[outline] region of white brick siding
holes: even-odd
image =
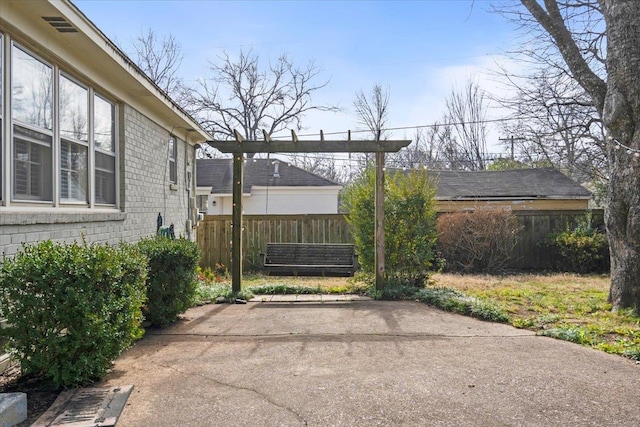
[[[120,209],[56,208],[31,206],[6,208],[0,207],[0,252],[9,256],[19,251],[22,245],[49,239],[58,242],[81,241],[83,237],[89,242],[98,242],[114,244],[121,242],[133,242],[156,233],[156,223],[158,212],[162,214],[165,225],[174,224],[176,236],[191,237],[196,234],[187,229],[188,210],[190,193],[187,188],[187,172],[193,177],[194,148],[176,137],[178,146],[176,163],[178,172],[177,183],[170,188],[168,156],[168,144],[170,132],[128,105],[120,105],[122,127],[119,144],[120,156],[119,184],[120,190]]]

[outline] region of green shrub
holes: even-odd
[[[253,296],[252,290],[243,289],[238,293],[234,293],[230,284],[218,283],[217,282],[211,283],[200,281],[197,282],[194,305],[201,305],[214,302],[218,302],[218,298],[220,297],[224,298],[224,302],[230,303],[234,303],[238,300],[242,300],[249,301]]]
[[[196,244],[185,239],[179,239],[173,240],[162,237],[152,237],[140,241],[137,246],[142,253],[148,257],[147,297],[148,302],[144,312],[145,318],[154,325],[164,326],[176,320],[178,316],[192,306],[195,300],[196,292],[196,273],[200,255],[199,250]]]
[[[508,315],[499,307],[486,300],[480,299],[466,295],[454,289],[441,287],[429,287],[419,290],[416,294],[416,299],[427,304],[443,309],[443,310],[470,316],[489,321],[503,323],[508,323],[510,320]]]
[[[505,268],[517,243],[518,235],[521,227],[517,218],[510,211],[498,209],[479,209],[472,212],[459,212],[441,215],[437,220],[438,238],[437,246],[441,255],[445,260],[445,269],[451,271],[466,272],[500,272]]]
[[[552,267],[555,271],[583,273],[608,272],[610,263],[608,242],[606,237],[603,233],[592,227],[590,219],[588,215],[572,230],[567,230],[563,232],[550,234],[541,245],[549,252],[552,262]]]
[[[385,183],[385,250],[386,258],[385,267],[388,278],[392,279],[396,278],[414,282],[419,285],[425,282],[433,262],[436,236],[434,203],[436,186],[429,177],[426,170],[415,170],[406,174],[398,172],[388,174]],[[349,213],[348,219],[354,237],[356,250],[361,268],[367,273],[373,273],[375,261],[375,174],[371,168],[358,180],[344,190],[344,204]]]
[[[142,319],[141,307],[145,300],[146,259],[128,244],[119,246],[76,244],[55,244],[48,240],[36,245],[26,246],[12,258],[4,260],[0,269],[0,313],[7,321],[8,326],[0,332],[8,340],[8,349],[20,363],[23,374],[46,378],[56,387],[68,387],[87,384],[103,376],[114,359],[145,332],[140,326]]]

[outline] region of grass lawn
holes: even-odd
[[[541,334],[574,342],[615,354],[620,354],[640,361],[640,317],[634,315],[629,311],[611,312],[611,306],[607,301],[610,281],[608,276],[596,275],[574,275],[570,274],[497,276],[464,276],[448,274],[440,274],[433,276],[439,286],[455,289],[467,295],[491,301],[501,307],[508,315],[512,324],[517,327],[534,330]]]
[[[634,359],[640,361],[640,318],[629,311],[611,312],[611,306],[607,301],[610,280],[608,276],[561,274],[546,275],[526,274],[506,276],[434,274],[434,283],[425,289],[408,296],[445,309],[486,319],[507,322],[516,327],[533,330],[542,335],[558,338]],[[350,278],[294,277],[271,277],[259,275],[244,275],[243,280],[244,297],[256,294],[308,293],[366,293],[369,289],[368,285]],[[229,297],[231,280],[224,279],[216,284],[202,287],[200,293],[200,300],[213,300],[218,296]],[[392,295],[402,297],[401,293]]]

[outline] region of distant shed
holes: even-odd
[[[447,212],[466,211],[489,207],[494,208],[504,208],[514,211],[583,211],[588,209],[591,192],[558,170],[552,168],[524,169],[500,171],[434,171],[430,172],[438,184],[436,196],[436,212]]]

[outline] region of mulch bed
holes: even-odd
[[[27,394],[27,420],[17,425],[17,427],[28,427],[36,421],[53,403],[61,392],[61,389],[55,389],[45,382],[41,380],[22,376],[19,367],[15,366],[10,368],[0,374],[0,392],[4,393],[23,392]]]

